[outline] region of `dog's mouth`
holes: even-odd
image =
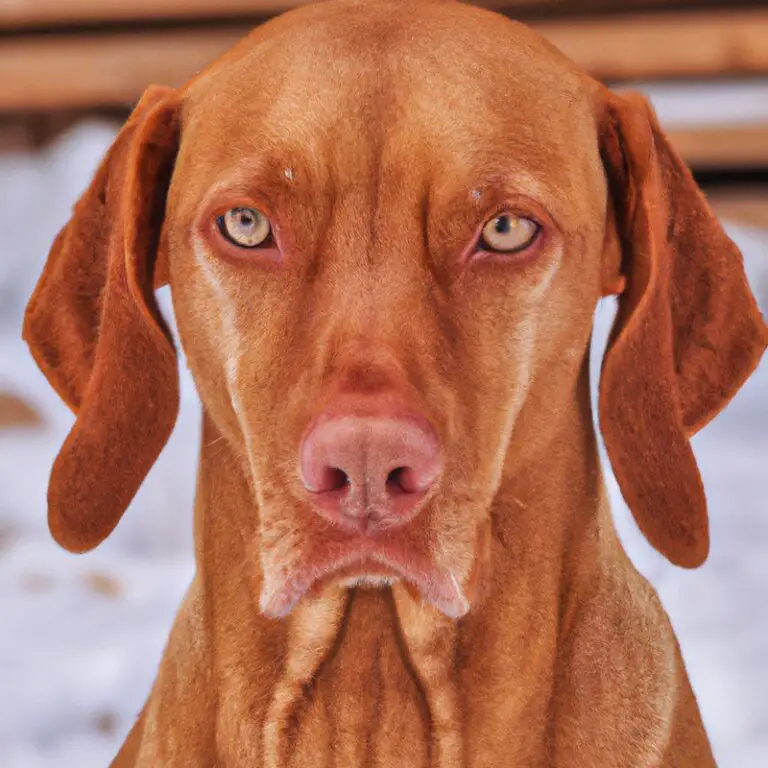
[[[354,541],[332,547],[321,556],[315,556],[311,561],[283,571],[265,568],[260,601],[261,612],[272,618],[282,618],[290,614],[298,602],[306,596],[315,597],[332,584],[344,589],[358,586],[384,588],[401,581],[411,597],[429,603],[449,618],[458,619],[469,611],[469,603],[462,587],[453,571],[439,566],[428,559],[392,542],[383,542],[357,536]]]

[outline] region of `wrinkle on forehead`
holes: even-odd
[[[207,169],[209,187],[217,175],[250,165],[254,157],[273,158],[276,164],[294,169],[298,188],[308,172],[339,187],[367,185],[375,201],[386,176],[421,174],[421,186],[430,181],[450,185],[455,178],[470,177],[477,167],[506,164],[528,180],[554,181],[578,207],[578,187],[602,184],[593,107],[593,83],[528,29],[481,10],[454,3],[366,3],[329,1],[316,8],[290,13],[259,29],[237,55],[214,67],[189,89],[179,164],[184,168],[191,153],[196,168]]]
[[[452,108],[468,114],[480,104],[505,106],[526,95],[529,102],[570,100],[597,85],[547,42],[527,28],[495,14],[458,3],[388,2],[326,0],[322,4],[296,9],[265,24],[191,83],[185,94],[193,116],[210,108],[249,117],[264,114],[263,106],[268,103],[272,118],[311,116],[315,128],[333,123],[333,116],[364,111],[378,93],[407,94],[420,92],[441,111]],[[401,101],[400,108],[413,106]]]

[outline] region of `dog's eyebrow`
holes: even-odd
[[[286,168],[295,169],[295,163],[287,162],[268,156],[262,155],[255,159],[249,158],[248,162],[239,164],[234,170],[221,174],[214,187],[217,191],[224,189],[247,189],[260,184],[285,184],[288,179],[284,172]]]
[[[272,207],[279,206],[284,199],[293,196],[296,188],[296,181],[301,177],[295,161],[262,156],[255,160],[249,159],[248,163],[239,166],[232,171],[218,176],[217,180],[206,191],[201,201],[202,207],[206,207],[219,197],[231,196],[252,197],[267,203]]]
[[[487,167],[468,177],[458,185],[454,185],[449,196],[433,200],[436,206],[454,209],[472,209],[479,211],[519,199],[528,199],[545,210],[550,217],[556,221],[569,218],[568,203],[564,189],[531,171],[522,169],[518,163],[506,167],[502,164],[491,168]]]

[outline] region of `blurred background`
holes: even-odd
[[[45,493],[51,463],[73,420],[37,370],[20,338],[21,318],[52,241],[142,89],[149,83],[179,84],[263,20],[298,3],[278,0],[0,0],[0,768],[96,768],[108,765],[147,696],[175,610],[193,573],[191,519],[200,408],[193,384],[182,363],[182,407],[174,435],[116,532],[94,553],[74,557],[60,550],[47,534]],[[478,3],[529,22],[575,60],[616,88],[635,88],[649,93],[665,126],[743,251],[750,280],[764,312],[768,314],[768,3],[695,0],[492,0]],[[710,500],[712,551],[708,562],[694,573],[675,569],[654,553],[637,532],[606,465],[618,529],[635,564],[656,586],[675,626],[718,760],[723,768],[755,768],[768,765],[768,390],[768,363],[766,359],[729,408],[693,442]],[[614,309],[608,302],[597,310],[593,365],[596,372]],[[163,289],[160,302],[171,320],[170,299]]]

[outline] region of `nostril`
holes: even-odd
[[[327,493],[342,490],[348,486],[350,482],[349,476],[343,470],[329,466],[323,468],[313,480],[311,487],[307,486],[310,491],[317,493]]]
[[[386,481],[386,487],[388,492],[392,494],[419,494],[425,491],[430,485],[434,478],[432,473],[426,471],[421,473],[413,467],[403,466],[392,470],[388,475]]]
[[[408,467],[398,467],[387,474],[386,483],[387,491],[391,493],[411,493],[415,490],[410,487],[413,483],[409,484]]]
[[[332,491],[337,491],[346,487],[350,482],[349,476],[342,470],[337,468],[328,468],[328,486],[327,490]]]

